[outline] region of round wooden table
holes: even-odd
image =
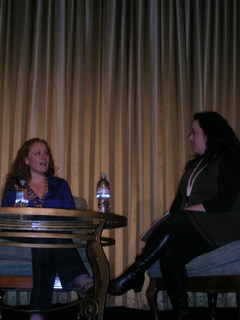
[[[118,215],[111,213],[101,213],[89,210],[89,211],[46,208],[18,207],[0,207],[0,246],[10,246],[38,248],[68,248],[87,247],[88,256],[92,267],[95,286],[94,291],[93,298],[80,300],[79,304],[78,319],[82,318],[89,319],[94,318],[99,320],[103,320],[103,315],[109,279],[109,264],[102,246],[114,245],[115,241],[111,238],[102,237],[102,230],[109,229],[121,228],[127,225],[127,219],[123,216]],[[59,243],[52,241],[49,243],[48,239],[71,239],[73,243]],[[5,240],[11,238],[11,242]],[[35,239],[42,239],[39,242]]]

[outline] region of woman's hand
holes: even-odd
[[[28,192],[28,200],[30,201],[36,198],[37,196],[35,192],[33,190],[29,189]]]
[[[28,189],[28,197],[27,197],[29,201],[30,201],[36,198],[37,196],[33,190],[32,189]],[[19,188],[19,186],[15,184],[14,186],[16,190],[16,192]],[[15,207],[15,204],[14,205]]]
[[[187,207],[184,208],[184,210],[192,211],[205,212],[206,212],[206,211],[202,204],[200,203],[198,204]]]

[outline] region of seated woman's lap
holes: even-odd
[[[212,250],[215,249],[209,245],[200,235],[195,229],[188,218],[184,211],[176,211],[170,214],[169,220],[168,218],[161,224],[161,228],[162,232],[170,235],[170,241],[164,252],[162,254],[160,260],[161,269],[163,274],[170,274],[174,273],[183,267],[187,263],[197,256]]]

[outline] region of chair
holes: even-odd
[[[238,311],[238,320],[240,320],[240,241],[236,241],[225,245],[208,253],[199,256],[195,258],[186,265],[188,276],[188,292],[206,292],[208,296],[208,300],[209,308],[212,320],[216,320],[216,312],[217,296],[218,292],[235,292],[236,294],[237,307]],[[165,286],[161,274],[159,262],[156,262],[148,271],[148,275],[150,278],[150,282],[146,292],[147,300],[155,320],[159,320],[157,298],[158,292],[161,290],[165,290]]]

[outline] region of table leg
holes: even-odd
[[[94,233],[94,241],[89,241],[87,251],[88,249],[88,254],[93,270],[94,281],[95,285],[94,290],[94,300],[96,300],[98,304],[98,320],[103,320],[104,309],[105,305],[106,298],[109,279],[110,274],[109,269],[109,264],[101,244],[101,236],[105,221],[102,221],[96,229]]]

